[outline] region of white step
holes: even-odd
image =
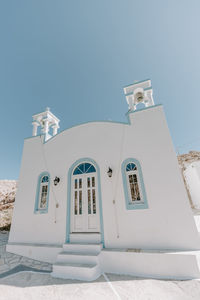
[[[98,254],[90,253],[84,253],[66,252],[62,252],[58,254],[56,262],[61,263],[76,263],[93,264],[98,264]]]
[[[71,233],[70,236],[70,243],[100,243],[101,241],[101,234],[99,233]]]
[[[53,265],[53,272],[51,273],[52,277],[67,279],[73,279],[91,281],[97,279],[100,275],[101,273],[99,265],[95,264],[87,264],[69,263],[57,263]]]
[[[97,254],[101,252],[102,248],[102,244],[98,243],[90,244],[92,243],[66,243],[68,244],[63,244],[63,251],[66,252],[83,253],[91,253]]]

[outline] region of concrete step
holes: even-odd
[[[101,241],[101,234],[99,233],[71,233],[70,236],[70,243],[100,243]]]
[[[58,254],[56,262],[72,263],[76,263],[93,264],[98,264],[98,254],[94,253],[84,253],[66,252],[62,252]]]
[[[99,265],[95,264],[71,263],[66,263],[58,262],[53,265],[53,272],[51,273],[52,277],[67,279],[73,279],[91,281],[96,279],[101,275],[101,271]]]
[[[94,244],[88,243],[66,243],[68,244],[63,244],[63,252],[68,252],[81,253],[85,254],[83,253],[97,254],[101,252],[103,245],[99,243],[92,243]]]

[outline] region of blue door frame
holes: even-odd
[[[66,243],[70,243],[70,227],[71,221],[70,223],[71,213],[71,189],[72,173],[75,167],[79,165],[80,163],[87,162],[93,164],[95,167],[97,172],[98,192],[99,207],[100,221],[101,241],[101,242],[103,245],[103,247],[105,247],[104,242],[104,237],[103,218],[102,200],[101,189],[100,174],[100,170],[98,164],[93,160],[89,158],[81,158],[73,163],[68,172],[68,176],[67,195],[67,210],[66,233]]]

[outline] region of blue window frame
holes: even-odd
[[[38,180],[35,205],[34,212],[35,213],[47,213],[48,211],[49,192],[50,184],[50,177],[49,173],[45,172],[44,172],[39,175]]]
[[[126,206],[127,210],[140,209],[144,209],[148,208],[148,206],[145,189],[142,173],[141,167],[139,161],[133,158],[129,158],[124,161],[123,162],[121,167],[122,169],[122,176]]]
[[[96,170],[94,166],[92,164],[85,162],[86,163],[79,164],[75,169],[73,173],[73,175],[75,175],[87,173],[91,173],[96,172]]]

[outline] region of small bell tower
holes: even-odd
[[[37,136],[38,132],[38,127],[42,128],[41,129],[41,134],[44,134],[45,136],[45,141],[49,139],[51,137],[57,134],[57,131],[59,127],[59,124],[60,120],[52,113],[51,113],[49,108],[47,107],[45,111],[43,112],[32,116],[33,120],[32,124],[33,126],[32,136]],[[49,131],[52,127],[52,136],[49,132]]]
[[[146,80],[142,81],[139,81],[132,84],[128,86],[124,87],[124,95],[125,93],[127,104],[128,102],[129,111],[133,111],[137,110],[137,105],[140,103],[142,103],[146,106],[144,107],[149,107],[154,105],[154,101],[152,96],[153,92],[151,85],[151,80]]]

